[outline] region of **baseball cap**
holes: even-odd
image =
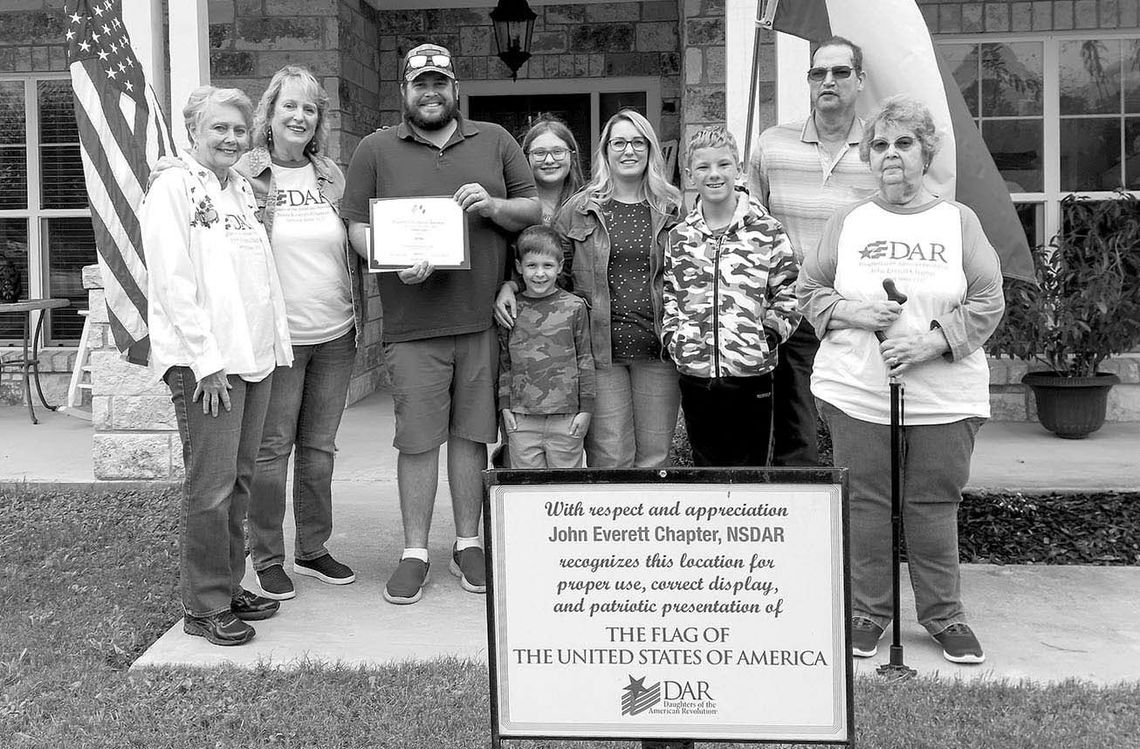
[[[450,51],[446,48],[435,44],[428,43],[419,45],[408,51],[404,57],[403,66],[403,75],[405,82],[410,82],[422,73],[429,72],[437,72],[453,80],[456,78]]]

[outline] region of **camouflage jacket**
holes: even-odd
[[[785,342],[800,322],[795,293],[798,269],[789,240],[780,223],[768,214],[758,201],[741,194],[731,224],[717,237],[705,222],[699,206],[669,232],[664,261],[663,316],[662,340],[681,373],[708,378],[761,375],[772,371],[778,359],[774,344]]]
[[[589,311],[584,299],[560,289],[545,297],[533,298],[521,293],[516,297],[518,316],[511,330],[500,328],[499,407],[520,413],[547,415],[593,412],[595,396],[595,374],[589,327]]]

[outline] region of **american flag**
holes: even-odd
[[[68,54],[85,175],[111,330],[117,347],[130,362],[145,365],[150,355],[147,322],[147,272],[137,211],[143,198],[151,166],[161,156],[176,154],[170,126],[132,48],[122,20],[121,0],[70,0],[66,3]]]

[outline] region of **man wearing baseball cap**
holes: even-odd
[[[518,143],[499,125],[465,119],[458,111],[458,91],[452,55],[444,46],[427,43],[406,52],[401,68],[403,122],[396,127],[379,130],[362,139],[350,162],[342,207],[354,249],[366,258],[371,198],[452,195],[466,213],[470,258],[469,270],[436,270],[426,261],[393,273],[377,274],[383,310],[383,345],[395,403],[397,471],[405,544],[400,562],[385,586],[384,598],[394,604],[411,604],[420,599],[430,566],[427,544],[438,478],[439,447],[447,443],[448,473],[457,538],[448,567],[466,591],[485,593],[484,556],[478,539],[482,495],[481,472],[486,466],[486,444],[497,441],[495,390],[498,351],[492,316],[495,293],[508,272],[508,243],[515,232],[540,221],[540,206],[530,167]]]

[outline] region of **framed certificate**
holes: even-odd
[[[371,273],[403,269],[426,259],[437,269],[470,269],[470,261],[466,217],[462,209],[451,196],[422,196],[399,198],[375,198],[370,201],[369,264]]]

